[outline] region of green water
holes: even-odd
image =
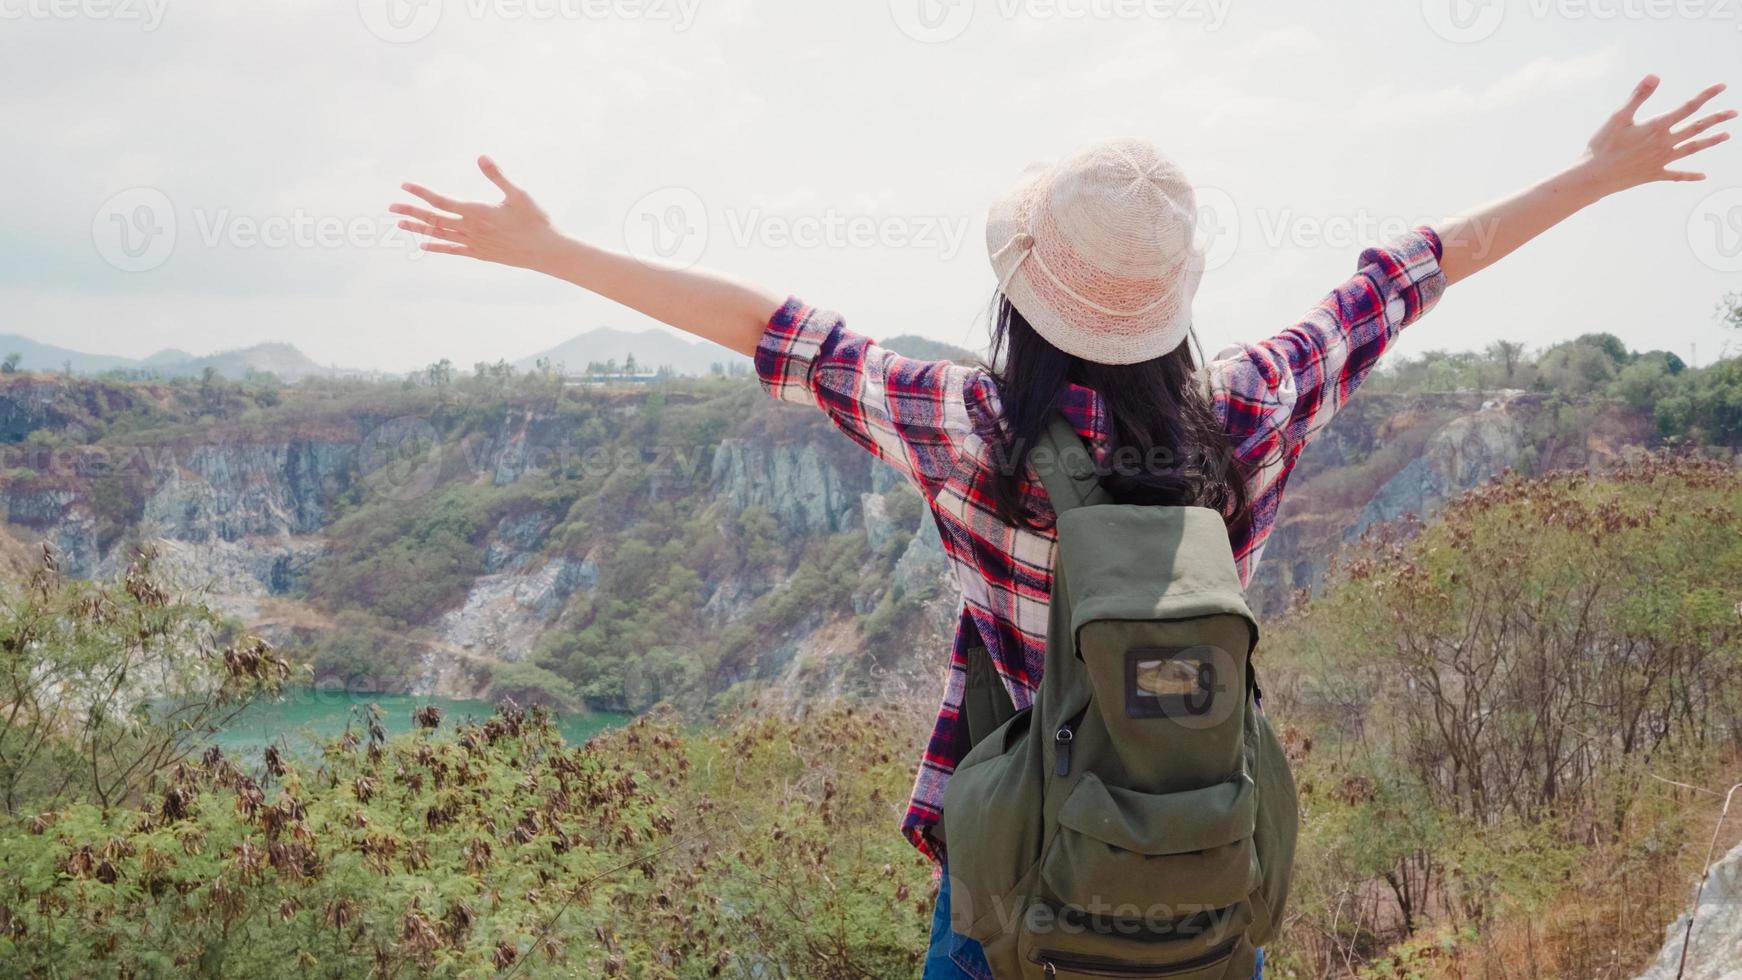
[[[301,755],[342,733],[349,721],[361,736],[367,728],[363,713],[371,703],[382,709],[381,723],[391,737],[413,729],[412,711],[426,705],[434,705],[442,711],[441,731],[452,732],[457,724],[467,720],[482,721],[492,714],[494,705],[483,701],[307,689],[301,689],[276,700],[255,702],[210,740],[231,754],[251,755],[259,752],[269,743],[278,743]],[[568,743],[578,745],[597,732],[625,723],[629,716],[598,712],[565,713],[557,716],[557,726]]]

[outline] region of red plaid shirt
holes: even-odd
[[[1000,520],[990,506],[988,447],[981,434],[996,433],[1002,408],[995,382],[984,369],[901,357],[846,329],[840,316],[791,299],[774,315],[761,340],[754,361],[763,386],[776,398],[820,407],[847,436],[908,477],[929,502],[962,594],[959,624],[947,671],[941,708],[921,763],[902,830],[915,845],[933,858],[942,856],[930,829],[940,820],[945,783],[968,748],[959,715],[966,678],[967,652],[984,644],[1016,708],[1029,705],[1042,675],[1056,536],[1052,529],[1016,528]],[[1274,524],[1288,475],[1303,448],[1345,402],[1401,329],[1432,307],[1443,290],[1439,238],[1426,228],[1385,247],[1363,252],[1356,272],[1297,323],[1268,340],[1224,349],[1205,367],[1215,410],[1249,479],[1250,513],[1229,531],[1241,582],[1247,583]],[[1091,390],[1073,386],[1066,397],[1065,413],[1084,439],[1105,443],[1101,399]],[[1028,491],[1046,513],[1045,492],[1029,474]]]

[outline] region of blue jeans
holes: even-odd
[[[949,875],[946,868],[940,880],[940,889],[931,925],[930,946],[924,962],[922,980],[994,980],[980,943],[953,932],[950,927]],[[1257,967],[1253,980],[1263,980],[1264,949],[1258,949],[1257,954]]]
[[[950,929],[950,877],[946,868],[940,880],[940,889],[931,925],[930,946],[924,964],[923,980],[993,980],[992,972],[979,942],[955,933]]]

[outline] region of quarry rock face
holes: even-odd
[[[1353,541],[1375,524],[1393,521],[1407,514],[1428,517],[1452,498],[1520,465],[1526,446],[1522,426],[1504,407],[1495,406],[1452,420],[1430,439],[1423,453],[1404,466],[1403,470],[1382,485],[1344,537]]]
[[[198,445],[165,451],[149,457],[149,480],[156,487],[145,501],[139,527],[148,536],[195,542],[218,540],[233,542],[255,536],[302,535],[318,533],[327,521],[330,503],[352,481],[357,452],[356,443],[299,442]]]
[[[1525,407],[1512,399],[1479,400],[1466,396],[1442,399],[1414,399],[1392,409],[1388,420],[1383,399],[1363,411],[1338,414],[1303,455],[1320,474],[1336,467],[1359,468],[1363,461],[1385,451],[1390,439],[1402,439],[1405,433],[1391,430],[1390,419],[1408,419],[1413,412],[1445,422],[1434,422],[1420,449],[1361,496],[1359,506],[1346,514],[1320,511],[1327,503],[1314,498],[1313,483],[1296,475],[1248,590],[1248,599],[1260,616],[1277,616],[1287,608],[1292,592],[1318,587],[1338,549],[1359,540],[1371,528],[1411,515],[1428,518],[1457,496],[1509,471],[1530,469]]]
[[[1697,907],[1692,908],[1694,927],[1688,947],[1686,971],[1681,974],[1683,980],[1742,980],[1742,845],[1738,845],[1712,866]],[[1636,980],[1676,980],[1688,927],[1689,912],[1685,912],[1666,928],[1665,942],[1658,956]]]
[[[311,572],[328,549],[331,524],[354,499],[417,502],[440,488],[464,486],[469,495],[512,494],[533,478],[594,479],[596,433],[528,401],[463,412],[312,414],[274,425],[203,432],[186,425],[153,445],[112,439],[81,443],[79,434],[106,418],[140,413],[172,391],[56,380],[0,386],[0,475],[0,514],[22,540],[48,542],[74,577],[109,576],[124,570],[133,542],[156,543],[161,567],[179,584],[209,589],[226,609],[274,608],[282,619],[319,630],[321,610],[282,611],[305,598]],[[748,399],[745,414],[722,419],[718,432],[676,458],[628,464],[652,466],[642,479],[605,478],[596,492],[649,494],[654,501],[682,500],[682,518],[711,512],[726,520],[751,508],[766,510],[789,542],[863,532],[867,557],[889,571],[857,585],[849,616],[869,620],[904,602],[901,651],[916,671],[936,671],[954,625],[955,589],[935,524],[897,470],[873,460],[815,413]],[[1411,514],[1429,516],[1456,495],[1505,471],[1536,466],[1531,433],[1537,395],[1457,392],[1425,395],[1365,394],[1339,413],[1306,452],[1247,595],[1261,616],[1277,615],[1292,591],[1321,582],[1331,554],[1375,525]],[[527,660],[546,631],[568,628],[561,616],[574,598],[602,587],[596,558],[556,539],[569,514],[541,507],[535,495],[493,526],[482,542],[482,571],[449,606],[419,625],[415,642],[429,645],[416,691],[476,696],[488,682],[488,664]],[[704,579],[699,611],[709,630],[723,631],[756,615],[764,596],[789,585],[790,568],[740,568]],[[857,627],[808,614],[782,623],[768,650],[839,651],[857,642]],[[641,403],[624,400],[587,419],[590,426],[640,425]],[[720,681],[776,676],[780,655]],[[1312,489],[1320,478],[1341,483],[1341,497]],[[46,429],[59,434],[51,442],[25,436]],[[1583,465],[1578,459],[1556,456],[1550,465]]]
[[[804,534],[835,533],[850,529],[857,521],[860,495],[871,490],[870,460],[862,466],[843,466],[836,455],[815,442],[769,444],[737,439],[723,439],[712,457],[711,481],[712,489],[737,511],[757,506],[769,512],[783,527]]]

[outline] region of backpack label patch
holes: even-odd
[[[1226,652],[1208,644],[1188,647],[1139,647],[1128,650],[1125,656],[1126,714],[1133,718],[1167,718],[1201,724],[1214,724],[1227,714],[1225,703],[1234,661]]]

